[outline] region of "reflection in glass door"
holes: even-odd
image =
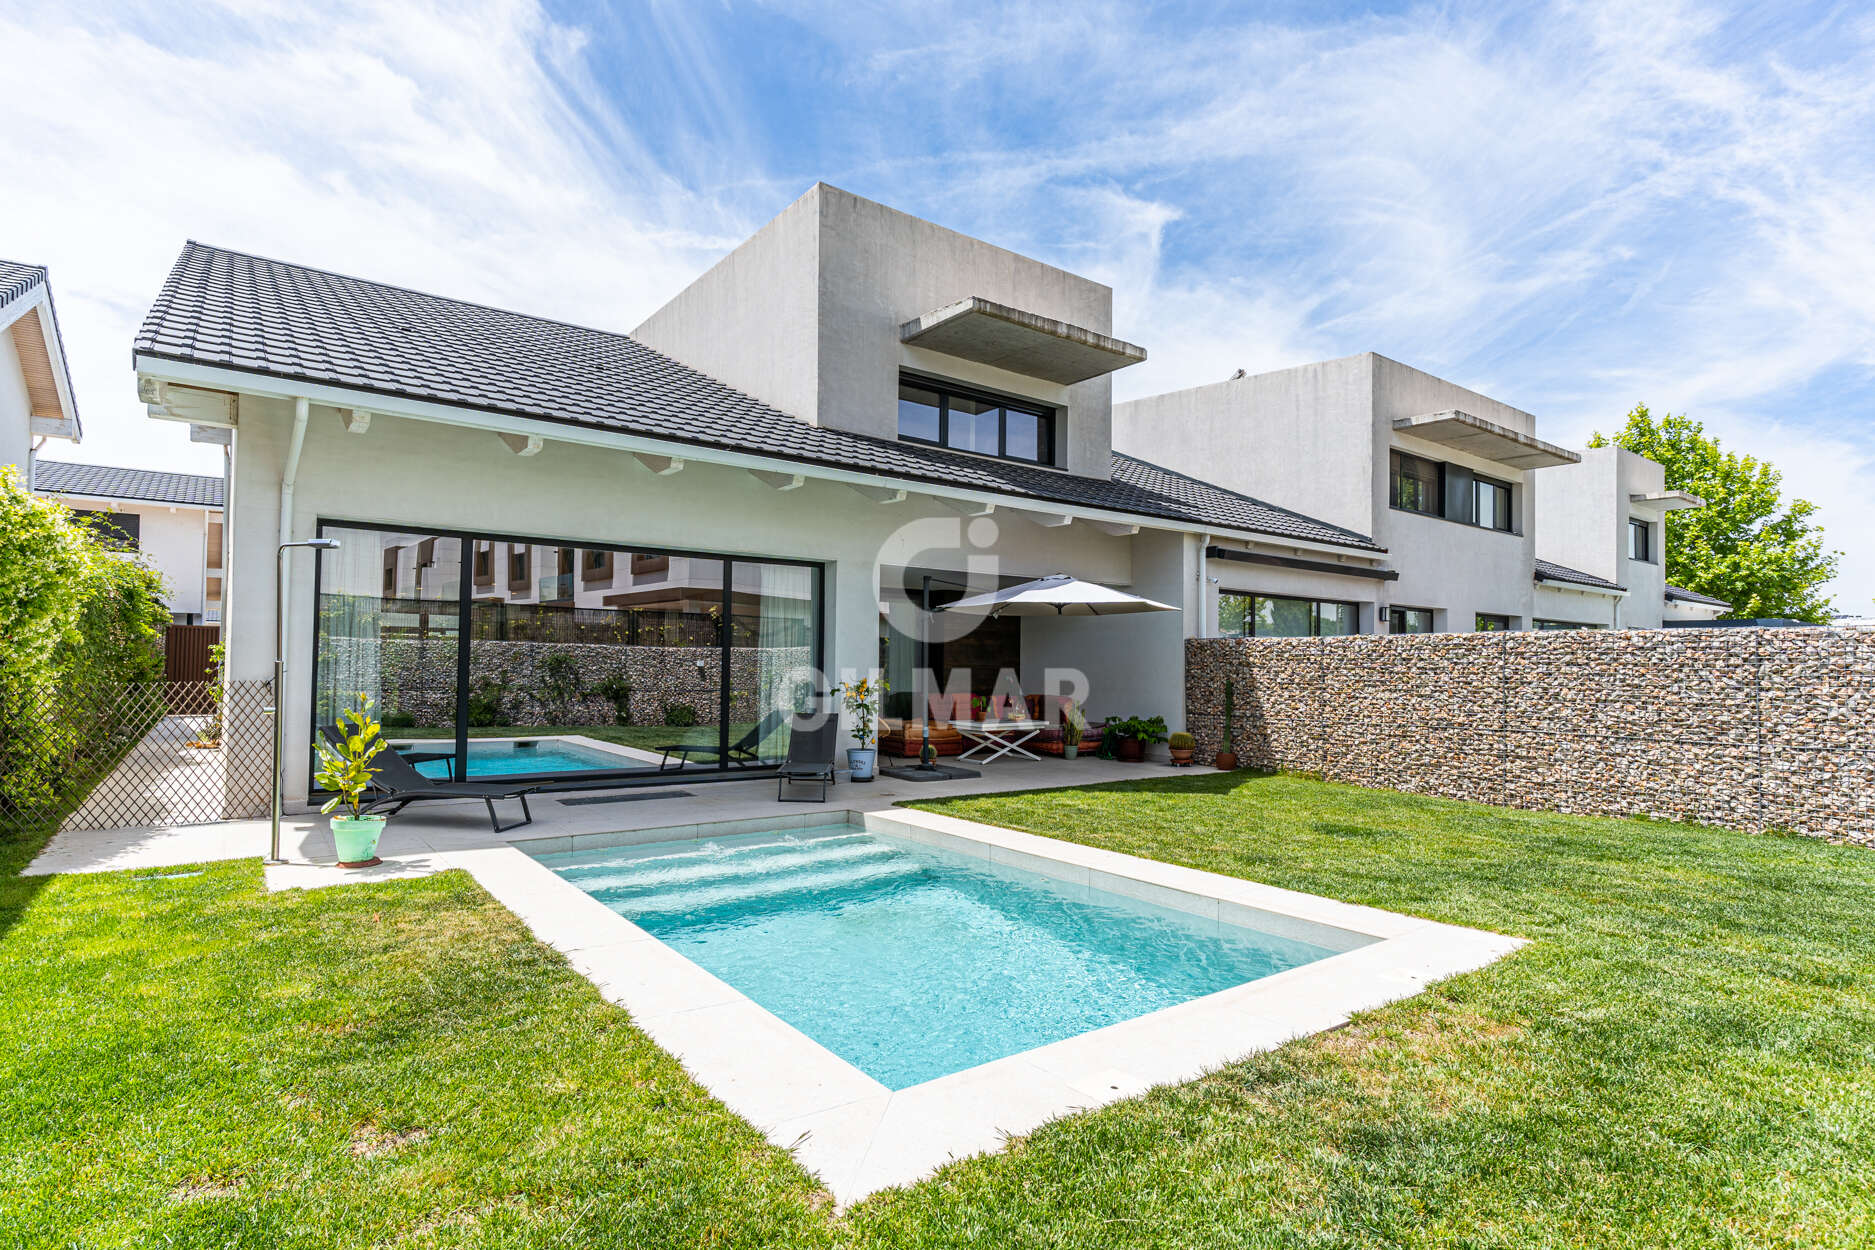
[[[820,571],[817,567],[736,560],[733,564],[733,627],[728,658],[730,757],[733,763],[772,765],[786,759],[792,714],[818,710],[816,670]]]
[[[487,568],[506,570],[506,576],[478,579],[471,605],[467,708],[470,776],[501,775],[572,781],[593,773],[679,773],[718,769],[722,560],[480,539],[488,548]]]
[[[384,736],[409,754],[427,774],[447,777],[456,748],[461,544],[457,538],[376,530],[322,527],[322,535],[340,539],[340,550],[326,554],[320,564],[314,709],[316,726],[334,725],[340,712],[362,708],[367,700],[384,725]]]
[[[384,720],[386,737],[429,777],[519,779],[551,783],[712,775],[774,763],[786,756],[788,712],[811,705],[819,656],[819,567],[727,560],[717,557],[476,536],[395,532],[354,525],[321,524],[321,533],[341,539],[342,549],[326,559],[319,597],[314,706],[321,724],[366,695]]]

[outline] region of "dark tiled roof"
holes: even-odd
[[[1375,551],[1382,550],[1364,536],[1118,455],[1110,479],[1102,480],[809,425],[626,337],[192,243],[186,245],[135,340],[141,354],[867,473]]]
[[[24,295],[47,280],[47,269],[43,266],[0,260],[0,307]]]
[[[147,501],[214,508],[223,507],[224,482],[221,477],[176,472],[49,461],[36,458],[33,467],[33,489],[38,493]]]
[[[1619,584],[1584,572],[1537,558],[1535,562],[1535,576],[1538,580],[1579,585],[1601,589],[1624,590]]]
[[[1665,588],[1665,599],[1683,601],[1727,608],[1733,607],[1728,601],[1668,584]]]

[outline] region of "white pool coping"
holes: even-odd
[[[516,841],[512,846],[453,852],[448,856],[555,948],[710,1092],[815,1173],[843,1207],[881,1189],[920,1180],[951,1160],[1000,1149],[1006,1141],[1054,1119],[1192,1079],[1249,1055],[1344,1023],[1353,1015],[1417,993],[1434,981],[1484,967],[1524,944],[1521,940],[936,814],[903,809],[864,813],[822,809],[813,813]],[[535,856],[609,847],[824,827],[842,824],[908,839],[1219,920],[1346,949],[1322,960],[1152,1013],[894,1092],[553,872]]]

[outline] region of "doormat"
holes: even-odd
[[[604,804],[662,799],[680,797],[692,797],[690,792],[679,790],[659,790],[561,799],[557,800],[559,804],[567,806]]]
[[[950,765],[937,764],[927,768],[921,765],[898,766],[878,769],[879,775],[897,780],[924,782],[980,778],[981,773],[976,770]]]

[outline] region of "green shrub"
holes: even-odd
[[[693,706],[683,703],[665,703],[662,708],[663,722],[666,727],[691,727],[699,724],[699,714]]]
[[[89,775],[84,761],[123,747],[99,732],[126,684],[162,679],[161,640],[169,619],[161,577],[138,557],[112,549],[97,530],[79,523],[66,506],[30,495],[11,466],[0,470],[0,810],[34,813],[65,799],[70,777]]]
[[[615,723],[620,726],[628,726],[632,723],[630,702],[632,687],[628,679],[621,676],[613,676],[605,679],[593,687],[593,693],[611,702],[614,708]]]
[[[510,724],[504,703],[507,685],[482,678],[473,686],[467,700],[468,724],[475,727],[494,727]]]
[[[381,719],[380,724],[382,729],[405,729],[414,728],[417,720],[413,714],[398,710],[386,713]]]

